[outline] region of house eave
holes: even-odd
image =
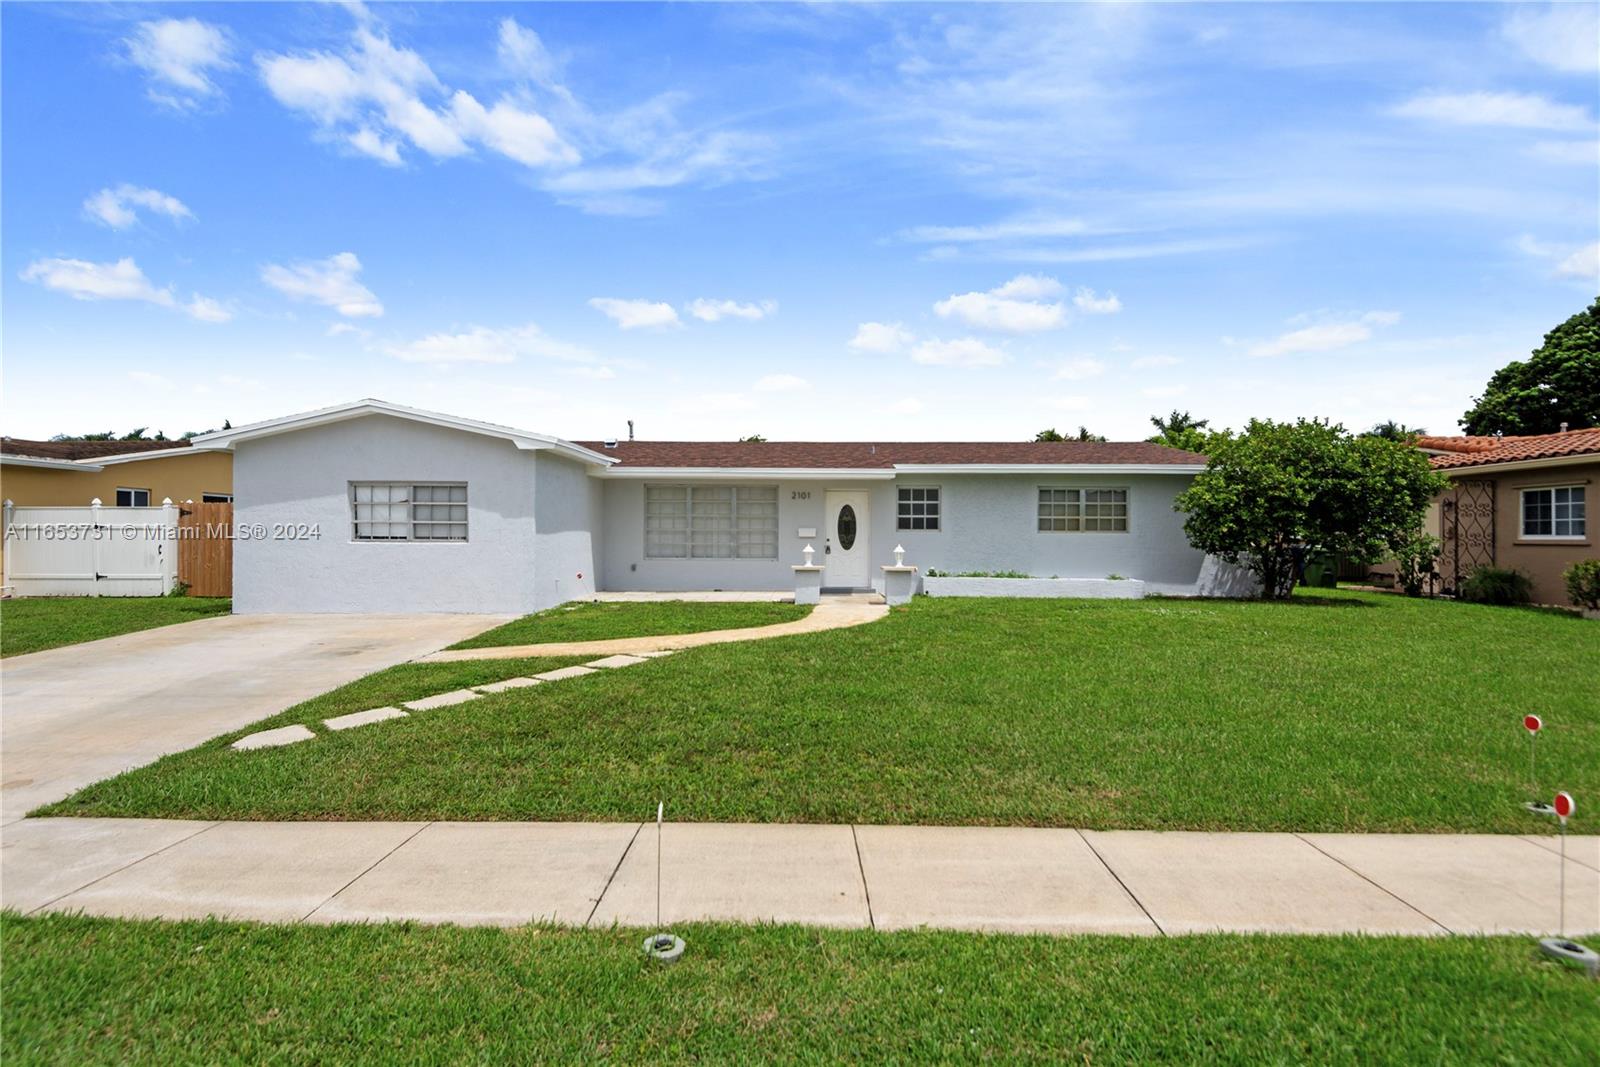
[[[894,472],[910,474],[1022,474],[1056,475],[1162,474],[1173,475],[1194,475],[1206,470],[1204,464],[1160,464],[1118,463],[1114,464],[902,464],[895,467]]]
[[[105,460],[95,462],[66,460],[50,458],[13,455],[0,455],[0,465],[93,473],[103,469],[101,465]]]
[[[590,471],[591,475],[611,479],[706,480],[750,480],[757,479],[853,481],[885,481],[894,479],[895,470],[887,468],[731,468],[707,467],[649,467],[615,466],[600,470]]]
[[[1585,453],[1532,459],[1435,468],[1437,472],[1448,477],[1453,477],[1484,473],[1496,473],[1590,464],[1600,464],[1600,453]]]

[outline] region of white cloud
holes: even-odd
[[[754,321],[759,320],[775,312],[777,308],[776,302],[768,300],[757,303],[746,303],[742,304],[732,300],[717,300],[705,298],[698,298],[687,305],[688,312],[697,319],[709,322],[715,322],[725,318],[737,318]]]
[[[1179,385],[1175,386],[1162,386],[1143,388],[1140,393],[1145,397],[1153,399],[1168,399],[1180,396],[1188,390],[1186,386]]]
[[[998,365],[1006,361],[1005,353],[976,338],[967,337],[948,340],[929,339],[916,346],[912,353],[912,360],[919,364],[934,366],[964,366],[969,367]]]
[[[1098,297],[1093,289],[1080,286],[1074,295],[1073,302],[1078,309],[1089,314],[1113,314],[1122,311],[1122,305],[1115,293],[1107,293],[1105,297]]]
[[[1130,364],[1131,369],[1154,369],[1175,366],[1181,363],[1181,359],[1168,355],[1156,355],[1136,358]]]
[[[612,380],[616,378],[616,374],[612,367],[602,365],[598,366],[579,365],[571,368],[566,372],[575,376],[595,380]]]
[[[407,342],[382,346],[382,352],[405,362],[438,365],[467,363],[488,364],[509,364],[521,357],[538,357],[587,364],[594,360],[594,355],[582,347],[548,337],[537,325],[530,323],[522,326],[496,329],[477,325],[458,333],[434,333]],[[587,367],[590,377],[609,377],[609,368]]]
[[[859,324],[855,334],[848,343],[849,348],[861,351],[883,354],[897,353],[916,340],[915,335],[900,323],[867,322]]]
[[[597,297],[589,300],[587,304],[614,320],[621,329],[653,328],[679,326],[681,322],[675,310],[670,304],[640,299],[626,299]]]
[[[1566,140],[1562,141],[1543,141],[1535,143],[1527,150],[1531,155],[1546,162],[1595,167],[1600,166],[1600,141],[1592,140]]]
[[[1465,93],[1428,92],[1420,94],[1390,109],[1390,114],[1401,117],[1464,125],[1482,125],[1555,130],[1586,130],[1594,128],[1594,121],[1583,107],[1560,103],[1535,94],[1512,92],[1479,92]]]
[[[181,302],[170,287],[158,288],[152,284],[132,258],[124,258],[113,263],[103,263],[63,258],[34,260],[20,273],[21,278],[67,294],[78,300],[137,300],[183,311],[199,321],[218,323],[228,321],[233,317],[223,304],[195,293],[188,303]]]
[[[325,137],[392,166],[402,162],[401,146],[407,144],[437,159],[470,154],[473,143],[532,168],[576,163],[580,156],[528,102],[508,94],[487,107],[465,90],[449,91],[418,52],[396,46],[382,33],[362,24],[342,53],[261,54],[255,59],[263,81],[278,103],[311,119]]]
[[[193,215],[189,208],[176,198],[154,189],[137,187],[126,183],[113,188],[105,188],[84,200],[83,209],[87,217],[115,229],[127,228],[138,220],[137,208],[141,207],[176,220],[192,219]]]
[[[1600,242],[1596,242],[1578,249],[1568,256],[1556,267],[1557,276],[1583,279],[1594,279],[1600,276]]]
[[[219,28],[193,18],[140,22],[133,36],[124,40],[130,60],[146,72],[150,80],[148,94],[156,101],[181,109],[195,107],[202,99],[219,92],[211,77],[211,72],[231,67],[229,41]]]
[[[1399,312],[1382,310],[1367,313],[1353,320],[1320,323],[1284,333],[1272,341],[1256,345],[1249,350],[1250,355],[1260,357],[1274,357],[1288,354],[1339,350],[1370,339],[1373,327],[1392,326],[1400,320]]]
[[[764,376],[755,383],[753,389],[759,392],[792,392],[810,389],[811,385],[807,380],[796,375],[779,373]]]
[[[350,335],[365,339],[371,337],[371,331],[357,326],[351,323],[340,321],[336,321],[328,326],[325,332],[327,337],[334,337]]]
[[[262,268],[261,277],[264,282],[293,299],[303,300],[333,308],[340,314],[349,317],[377,317],[383,314],[383,306],[376,296],[357,279],[363,265],[354,253],[342,252],[323,260],[294,262],[286,266],[271,264]]]
[[[162,375],[145,371],[135,370],[128,372],[128,378],[141,385],[166,389],[171,387],[172,383],[168,378]]]
[[[1023,240],[1080,236],[1094,231],[1083,220],[1075,218],[1036,217],[1013,219],[988,224],[957,226],[919,226],[901,232],[902,239],[926,243],[978,243],[1007,240]]]
[[[901,415],[914,415],[920,413],[924,407],[923,402],[916,398],[907,397],[889,404],[887,409],[890,413]]]
[[[1502,33],[1534,61],[1562,72],[1594,75],[1600,68],[1600,10],[1592,4],[1553,4],[1542,10],[1528,6],[1518,6],[1502,26]]]
[[[1061,303],[1047,303],[1031,298],[1049,295],[1059,289],[1059,282],[1052,278],[1024,274],[990,291],[956,294],[934,304],[935,313],[944,318],[956,318],[976,327],[1015,333],[1037,332],[1057,328],[1065,324],[1067,312]]]
[[[1053,377],[1058,380],[1080,380],[1097,376],[1103,373],[1105,369],[1105,363],[1089,357],[1081,357],[1070,360],[1059,366]]]

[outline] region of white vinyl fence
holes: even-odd
[[[178,560],[177,523],[180,510],[168,499],[159,507],[104,507],[97,498],[89,507],[14,506],[9,500],[4,503],[4,584],[8,593],[19,596],[162,596],[176,584]]]

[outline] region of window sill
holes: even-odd
[[[1587,546],[1591,543],[1587,537],[1576,538],[1558,537],[1523,537],[1516,539],[1513,543],[1520,546],[1541,546],[1578,547]]]

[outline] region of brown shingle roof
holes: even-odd
[[[1204,464],[1206,456],[1145,442],[709,442],[625,441],[608,448],[599,440],[575,443],[616,460],[625,467],[696,468],[887,469],[900,464],[978,465],[1022,464],[1043,465],[1072,464],[1158,464],[1167,465]]]
[[[1579,455],[1600,455],[1600,427],[1545,435],[1496,438],[1467,438],[1455,440],[1479,441],[1488,440],[1495,442],[1494,447],[1452,451],[1447,454],[1432,457],[1430,464],[1436,469],[1453,469],[1510,462],[1519,462]],[[1421,444],[1419,440],[1420,447],[1439,447]]]
[[[186,440],[162,441],[147,440],[129,441],[42,441],[2,437],[0,441],[0,453],[17,456],[66,460],[84,460],[185,447],[189,447],[190,442]]]

